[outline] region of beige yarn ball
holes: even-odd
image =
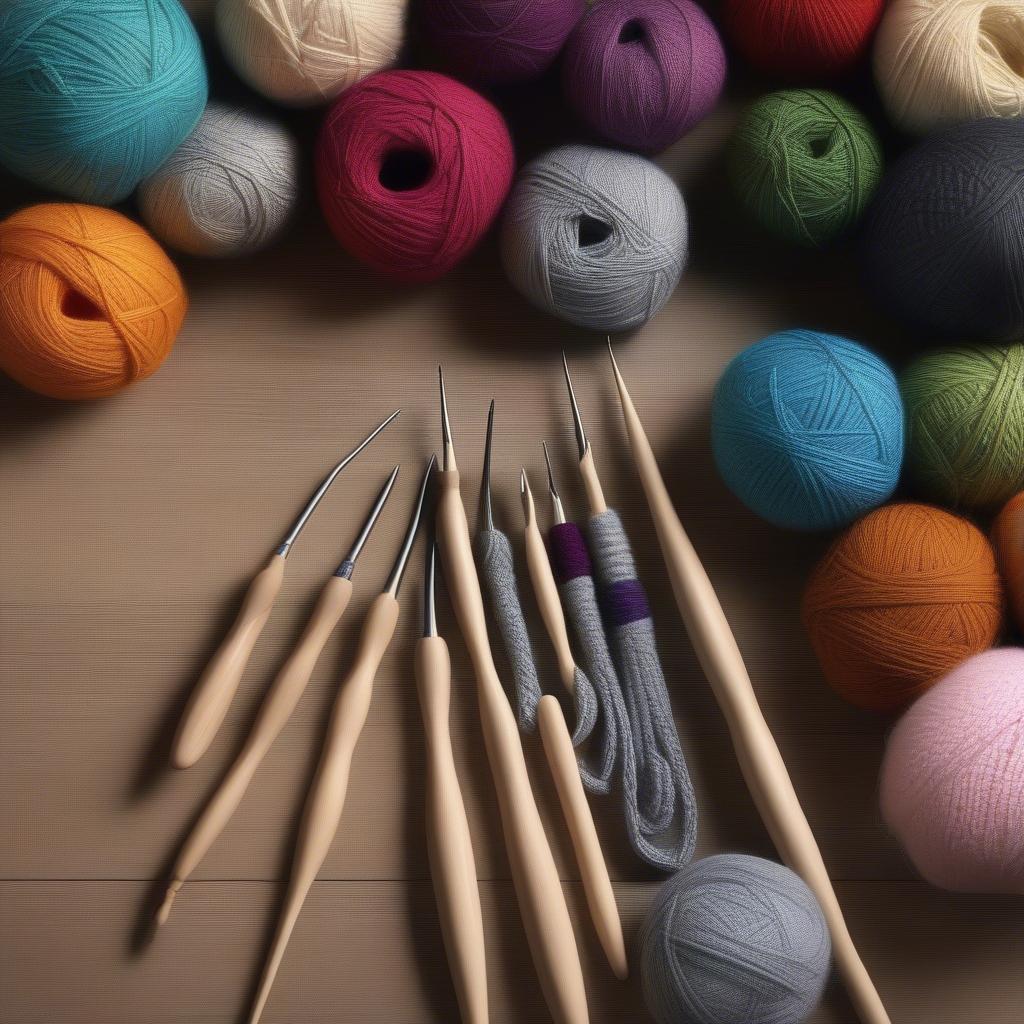
[[[893,122],[908,132],[925,133],[968,120],[985,117],[1017,117],[1024,111],[1024,0],[892,0],[884,15],[874,45],[874,67],[876,82]]]
[[[324,103],[366,75],[394,63],[402,43],[406,10],[406,0],[218,0],[216,15],[217,32],[226,57],[240,77],[261,94],[280,103],[295,106],[308,106]]]

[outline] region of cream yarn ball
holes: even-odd
[[[296,106],[323,104],[366,75],[394,62],[402,43],[406,10],[405,0],[218,0],[216,15],[217,32],[226,57],[238,75],[260,93],[279,103]]]
[[[873,46],[875,79],[892,121],[908,132],[925,133],[964,121],[987,117],[1015,117],[1024,113],[1024,0],[892,0],[884,15]]]
[[[140,185],[137,196],[140,213],[155,235],[172,247],[192,255],[222,257],[254,252],[270,243],[285,226],[295,208],[299,194],[300,158],[297,143],[281,124],[245,110],[209,103],[195,129],[160,168]]]

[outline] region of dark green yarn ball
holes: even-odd
[[[735,191],[750,214],[765,228],[784,239],[812,247],[820,247],[847,232],[862,216],[882,175],[881,146],[870,124],[858,110],[836,94],[825,90],[796,89],[773,92],[754,103],[743,115],[730,144],[729,173]]]

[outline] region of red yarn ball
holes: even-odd
[[[725,0],[723,17],[731,39],[742,56],[760,70],[784,79],[833,78],[848,71],[865,56],[871,38],[882,14],[884,0]]]
[[[370,76],[343,93],[329,111],[317,144],[316,171],[320,204],[332,232],[352,255],[382,272],[405,281],[422,282],[441,277],[469,253],[494,220],[510,188],[514,170],[514,152],[506,124],[495,107],[471,89],[441,74],[423,71],[387,71]]]

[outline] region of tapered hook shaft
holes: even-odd
[[[424,472],[417,498],[404,539],[384,588],[384,592],[396,597],[405,570],[422,516],[427,491],[431,476],[436,463],[436,456],[432,454]]]
[[[481,488],[481,517],[486,531],[494,531],[493,511],[490,484],[491,478],[491,462],[494,422],[495,403],[492,398],[489,406],[486,433]]]
[[[334,573],[335,576],[350,579],[354,570],[355,564],[382,511],[399,473],[400,466],[396,465],[383,486],[368,514],[359,533],[355,539],[349,551]]]
[[[555,483],[552,466],[546,441],[541,441],[547,470],[549,489],[554,520],[556,524],[566,523],[564,508]],[[525,470],[522,478],[525,482]],[[529,486],[525,485],[524,492]]]
[[[581,415],[574,390],[565,353],[563,350],[562,358],[565,381],[567,386],[572,411],[575,435],[580,459],[584,457],[589,447],[589,442],[582,421]]]

